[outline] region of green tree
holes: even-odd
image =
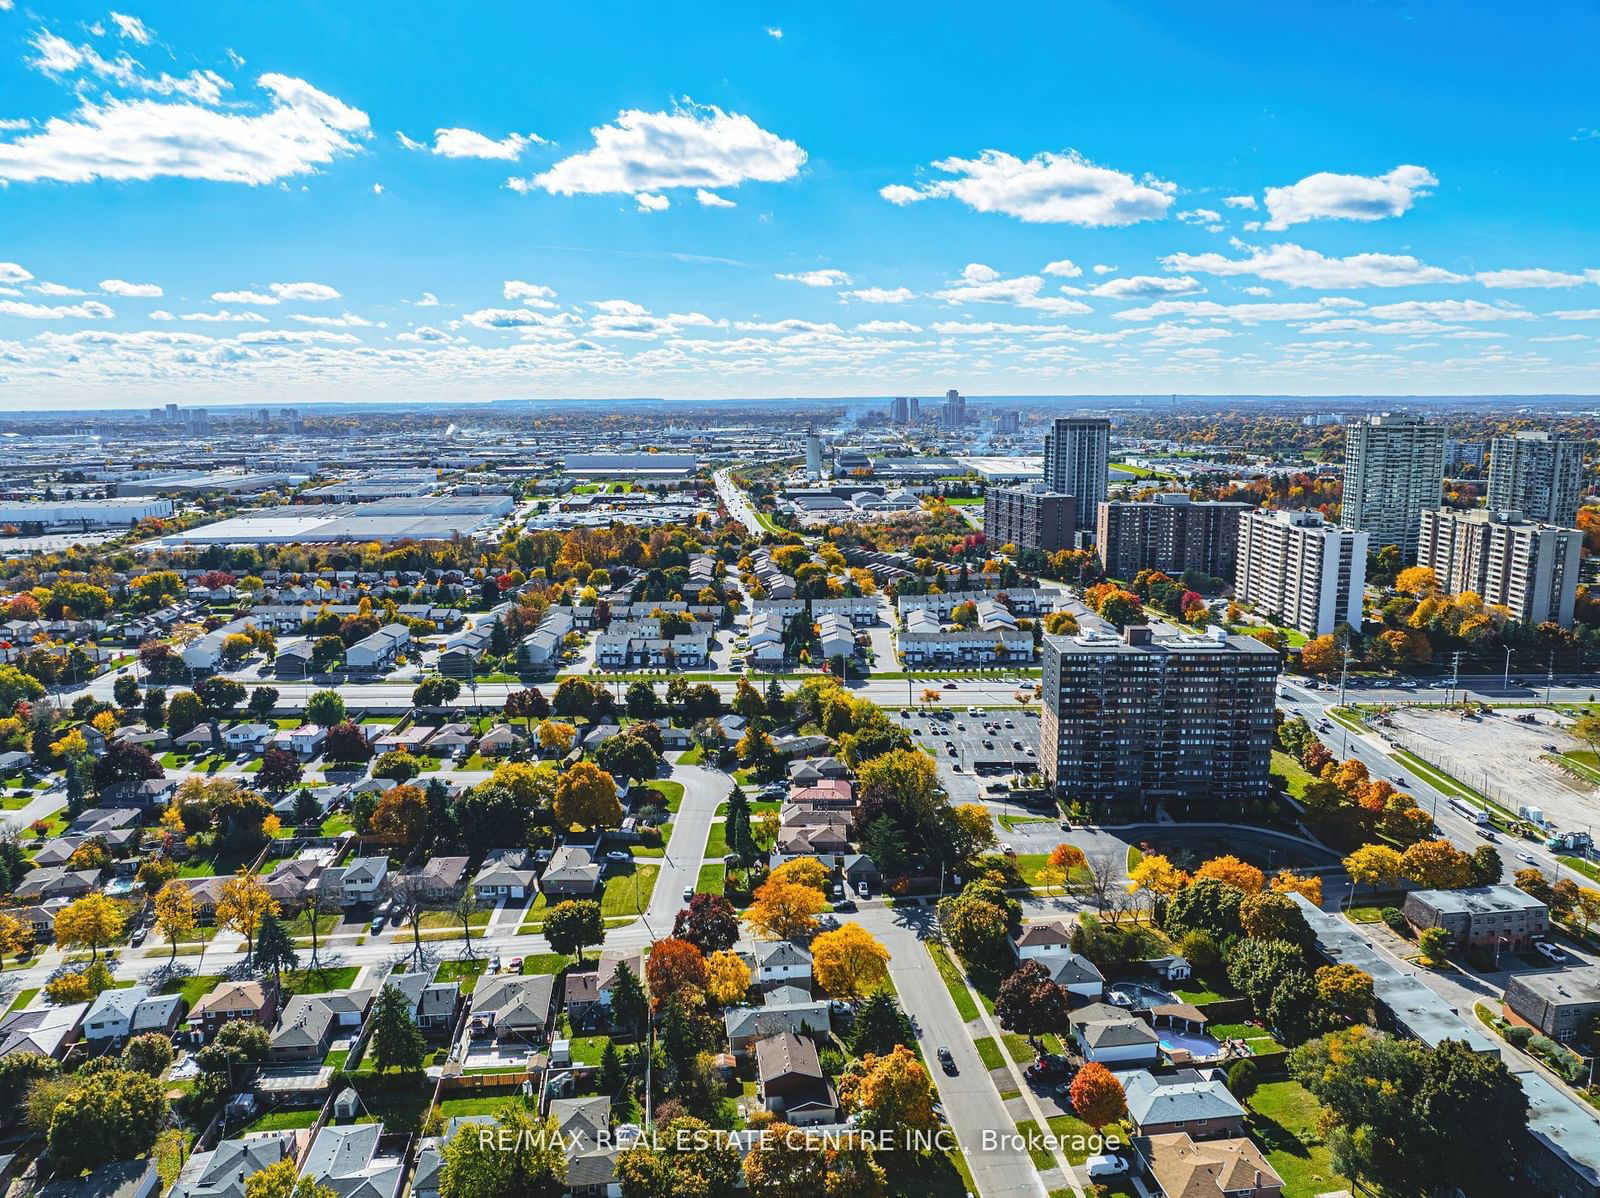
[[[735,786],[730,792],[727,800],[728,806],[724,826],[725,840],[731,854],[737,858],[741,867],[747,869],[756,862],[760,854],[752,830],[749,800],[742,788]]]
[[[438,676],[425,678],[413,691],[413,706],[428,708],[444,707],[453,702],[460,694],[461,684],[457,679]]]
[[[172,1064],[174,1057],[173,1045],[166,1036],[158,1032],[151,1032],[132,1037],[123,1049],[122,1062],[128,1069],[142,1072],[157,1078]]]
[[[654,716],[659,709],[659,700],[653,685],[643,680],[637,680],[630,683],[627,689],[625,703],[628,714],[637,719],[648,719]]]
[[[1004,910],[986,899],[964,895],[945,900],[940,911],[942,929],[951,946],[970,967],[996,975],[1003,972],[1011,957],[1010,922]]]
[[[642,1033],[648,1009],[648,1002],[641,982],[636,972],[626,963],[618,964],[614,975],[611,1014],[613,1026],[624,1039],[635,1039]]]
[[[853,1056],[863,1057],[869,1054],[882,1055],[890,1053],[896,1045],[915,1046],[916,1040],[910,1021],[887,989],[873,992],[857,1009],[850,1033],[849,1047]]]
[[[76,1074],[77,1083],[57,1106],[50,1121],[47,1140],[49,1152],[57,1170],[71,1176],[112,1163],[147,1155],[170,1116],[163,1084],[145,1073],[113,1067]]]
[[[689,1115],[671,1119],[657,1129],[656,1136],[622,1152],[617,1159],[616,1170],[623,1198],[666,1198],[672,1196],[703,1198],[734,1198],[740,1174],[740,1154],[726,1136],[719,1136],[710,1124]],[[856,1198],[850,1191],[839,1191],[839,1198]]]
[[[374,1005],[370,1050],[373,1054],[376,1067],[381,1072],[391,1068],[412,1072],[421,1071],[425,1050],[424,1039],[413,1018],[409,1003],[399,989],[385,984]]]
[[[346,717],[346,709],[342,698],[336,690],[324,689],[313,693],[307,700],[305,710],[305,718],[307,722],[326,728],[331,728],[343,722]]]
[[[270,907],[262,915],[256,935],[253,960],[257,969],[271,971],[275,983],[281,991],[281,977],[284,970],[292,971],[298,968],[299,959],[291,938],[282,922]]]
[[[566,1160],[558,1125],[554,1117],[542,1119],[521,1105],[508,1101],[495,1115],[494,1136],[481,1135],[481,1126],[465,1125],[444,1145],[439,1187],[441,1198],[558,1198],[565,1188]]]
[[[579,964],[583,964],[585,948],[601,944],[604,937],[604,925],[599,902],[591,900],[565,900],[557,904],[547,912],[544,927],[544,935],[556,952],[576,956]]]

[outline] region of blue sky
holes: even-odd
[[[1600,329],[1599,103],[1589,59],[1600,21],[1590,6],[1542,5],[1535,21],[1502,5],[885,4],[844,6],[275,3],[267,5],[0,3],[0,386],[17,405],[54,407],[407,398],[930,394],[1301,393],[1592,393]]]

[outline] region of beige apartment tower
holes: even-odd
[[[1444,471],[1445,429],[1414,416],[1384,414],[1371,416],[1347,427],[1341,521],[1344,527],[1368,534],[1372,549],[1397,545],[1406,564],[1416,560],[1420,513],[1441,506]]]
[[[1327,523],[1317,511],[1252,511],[1241,518],[1235,588],[1238,600],[1309,636],[1327,635],[1343,623],[1359,630],[1362,622],[1362,604],[1369,534]]]
[[[1443,509],[1422,513],[1418,564],[1433,569],[1442,589],[1450,594],[1477,593],[1486,604],[1505,606],[1520,620],[1534,625],[1550,621],[1569,628],[1573,621],[1583,538],[1582,531],[1534,522],[1513,511]]]

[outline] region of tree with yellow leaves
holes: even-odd
[[[857,1001],[883,986],[887,979],[888,950],[857,923],[851,921],[834,930],[818,934],[811,944],[813,974],[818,984],[833,997]]]
[[[724,949],[712,953],[706,960],[706,991],[709,997],[720,1006],[727,1006],[743,1000],[749,989],[751,978],[749,969],[739,955],[731,950]]]
[[[793,858],[772,870],[769,880],[783,884],[796,884],[809,887],[820,893],[825,893],[828,876],[828,870],[817,858],[806,856]]]
[[[1035,871],[1034,880],[1036,886],[1043,888],[1047,895],[1053,894],[1057,890],[1063,887],[1067,880],[1067,872],[1060,867],[1052,865],[1047,862]]]
[[[842,1075],[839,1082],[839,1094],[842,1107],[857,1117],[860,1126],[877,1130],[931,1131],[938,1126],[932,1107],[935,1100],[934,1088],[925,1068],[910,1049],[897,1043],[889,1054],[880,1056],[869,1053]]]
[[[1205,862],[1195,873],[1196,880],[1211,878],[1232,886],[1248,895],[1258,893],[1263,889],[1265,882],[1263,871],[1231,854],[1217,857]]]
[[[752,902],[745,914],[745,920],[756,932],[778,939],[792,939],[812,931],[817,926],[817,917],[824,905],[823,892],[810,886],[769,877],[754,893]]]
[[[1439,588],[1439,584],[1436,572],[1430,567],[1422,566],[1413,566],[1400,571],[1396,577],[1394,586],[1397,591],[1421,599],[1437,594]]]
[[[589,761],[579,761],[570,766],[559,778],[554,791],[553,810],[557,824],[564,829],[577,824],[590,829],[616,826],[621,823],[622,812],[613,776]]]
[[[1375,889],[1394,885],[1402,875],[1403,862],[1401,853],[1388,845],[1372,843],[1360,847],[1344,858],[1342,863],[1354,884],[1371,886]]]
[[[197,925],[196,906],[191,889],[182,882],[175,878],[165,883],[154,899],[155,928],[170,942],[172,950],[171,962],[175,963],[179,941],[193,933]]]
[[[0,958],[7,956],[19,956],[31,949],[34,939],[34,934],[31,926],[9,913],[0,912]]]
[[[1152,853],[1144,855],[1130,871],[1127,888],[1130,893],[1147,893],[1153,896],[1154,903],[1160,907],[1187,886],[1190,880],[1188,873],[1173,865],[1165,855]]]
[[[275,915],[279,913],[279,905],[271,896],[265,884],[257,875],[242,867],[234,876],[223,882],[216,907],[216,920],[218,925],[245,936],[247,940],[247,959],[254,954],[254,938],[263,918],[269,911]]]
[[[1322,635],[1311,640],[1302,647],[1300,654],[1301,668],[1308,673],[1327,676],[1340,668],[1341,656],[1339,646],[1332,635]]]
[[[122,933],[125,923],[124,912],[120,906],[100,892],[93,892],[73,902],[57,913],[54,922],[54,934],[57,945],[65,949],[87,947],[91,948],[91,961],[97,961],[99,949],[116,941]]]
[[[575,728],[572,724],[545,718],[536,728],[538,741],[542,749],[564,754],[570,750],[575,737]]]

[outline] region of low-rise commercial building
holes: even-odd
[[[1409,923],[1419,930],[1437,927],[1449,932],[1457,948],[1482,947],[1493,949],[1497,946],[1513,951],[1521,951],[1548,933],[1549,923],[1547,905],[1515,886],[1503,884],[1452,890],[1438,889],[1412,891],[1406,896],[1402,910]]]

